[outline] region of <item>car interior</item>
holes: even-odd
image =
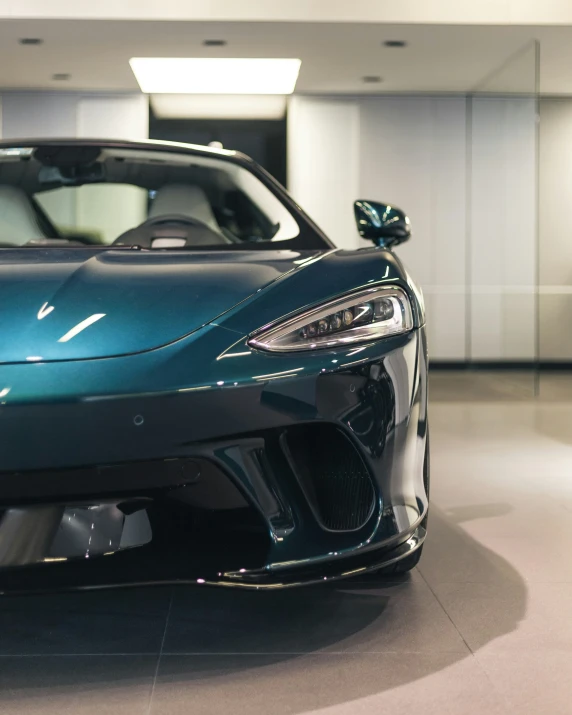
[[[137,245],[147,248],[178,248],[190,245],[194,246],[232,243],[237,241],[236,237],[228,231],[224,232],[217,220],[205,191],[199,186],[191,184],[166,184],[157,191],[148,211],[147,219],[143,223],[119,236],[113,244],[118,245]]]
[[[298,228],[292,216],[261,182],[239,166],[216,158],[171,154],[154,151],[115,150],[90,146],[41,147],[0,151],[0,247],[108,245],[160,249],[218,246],[290,238],[297,235]],[[287,220],[275,220],[277,205],[280,213]],[[252,187],[259,196],[252,196]]]

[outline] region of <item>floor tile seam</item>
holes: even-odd
[[[431,585],[420,571],[419,572],[420,576],[426,584],[431,593],[447,618],[452,625],[455,630],[458,634],[467,649],[468,653],[474,655],[473,651],[469,644],[461,632],[451,616],[434,590]]]
[[[367,649],[361,650],[317,651],[310,650],[296,651],[163,651],[160,657],[175,657],[179,656],[192,657],[255,656],[310,656],[387,655],[469,655],[468,651],[457,649],[435,649],[431,650],[423,649],[392,649],[376,650]],[[0,654],[0,658],[5,660],[14,659],[49,658],[96,658],[119,657],[123,658],[152,657],[159,655],[155,652],[121,653],[77,653]]]
[[[0,658],[35,658],[68,657],[82,658],[111,657],[155,657],[159,655],[158,651],[120,652],[93,652],[85,653],[77,652],[50,652],[28,653],[0,653]]]
[[[156,688],[156,685],[159,673],[162,655],[167,634],[174,598],[174,592],[171,590],[169,605],[165,621],[165,625],[159,651],[156,664],[153,680],[150,691],[147,711],[147,715],[150,715],[152,710],[153,700]]]
[[[507,694],[500,690],[487,671],[482,662],[477,651],[474,655],[475,660],[480,671],[482,672],[494,693],[501,699],[508,713],[513,715],[515,711],[515,705],[508,696]]]
[[[223,657],[227,656],[262,657],[289,656],[305,656],[320,657],[325,656],[329,657],[334,656],[357,656],[380,655],[396,656],[401,655],[443,655],[466,656],[470,654],[466,651],[456,650],[422,650],[418,649],[396,650],[391,649],[387,650],[367,650],[329,651],[314,651],[310,650],[304,651],[223,651],[208,652],[194,651],[181,651],[163,652],[161,657]]]

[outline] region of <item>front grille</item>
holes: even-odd
[[[69,501],[77,497],[89,497],[93,495],[112,497],[118,494],[128,494],[135,492],[138,496],[150,490],[178,487],[196,483],[200,478],[203,467],[199,458],[180,458],[151,460],[56,469],[15,471],[0,471],[0,505],[6,504],[10,505],[60,500]]]
[[[358,529],[365,525],[371,515],[375,505],[375,492],[371,478],[357,450],[343,432],[332,425],[305,425],[288,430],[285,438],[284,445],[292,467],[319,522],[326,529],[333,531],[350,531]]]

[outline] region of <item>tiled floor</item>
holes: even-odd
[[[542,370],[537,371],[531,370],[489,370],[480,369],[471,371],[459,370],[450,371],[436,370],[431,373],[431,396],[439,401],[458,402],[477,401],[481,402],[514,401],[529,401],[536,398],[542,401],[572,402],[572,371]]]
[[[219,713],[293,715],[318,712],[330,715],[433,714],[571,715],[572,706],[572,401],[499,399],[497,377],[488,386],[490,400],[459,401],[447,385],[433,384],[431,416],[432,450],[432,511],[428,544],[419,569],[397,584],[373,579],[330,587],[266,593],[164,588],[0,600],[0,714],[87,714],[215,715]]]

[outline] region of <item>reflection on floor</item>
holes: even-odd
[[[572,402],[510,400],[486,402],[478,389],[478,402],[447,401],[446,376],[439,374],[430,413],[432,441],[432,511],[425,553],[419,568],[401,582],[389,583],[373,579],[330,587],[270,593],[249,593],[221,590],[162,588],[0,599],[0,711],[3,715],[113,712],[117,714],[299,714],[325,712],[329,715],[380,714],[468,715],[477,714],[570,715],[572,684]],[[503,379],[492,389],[502,392]]]
[[[433,402],[498,401],[506,401],[539,399],[543,401],[572,401],[572,371],[560,371],[548,370],[544,371],[520,370],[480,370],[458,370],[450,371],[436,370],[431,372],[430,377],[431,398]]]

